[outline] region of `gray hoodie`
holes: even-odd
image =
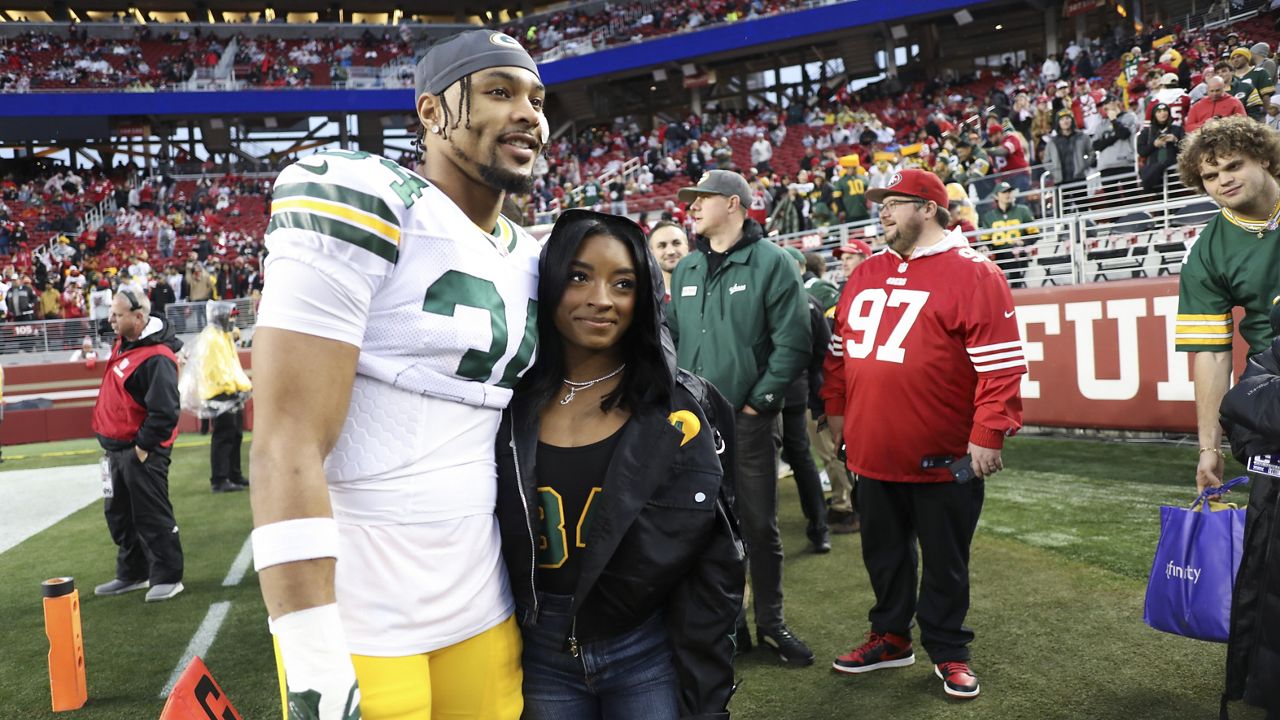
[[[1114,121],[1104,115],[1101,123],[1096,127],[1092,136],[1092,147],[1096,155],[1096,166],[1100,171],[1115,168],[1135,168],[1135,138],[1138,128],[1138,123],[1133,113],[1125,111],[1120,113]]]

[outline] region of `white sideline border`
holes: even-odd
[[[206,655],[214,642],[231,608],[231,601],[216,601],[210,605],[205,617],[193,635],[186,648],[159,695],[160,699],[167,699],[183,672],[194,657]],[[222,587],[234,587],[242,581],[252,561],[252,547],[251,536],[246,538],[222,583]]]

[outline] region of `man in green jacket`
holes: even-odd
[[[807,365],[812,340],[807,307],[798,267],[780,247],[762,239],[762,227],[745,216],[752,196],[745,178],[730,170],[708,171],[697,186],[679,191],[680,200],[689,203],[697,234],[694,250],[679,263],[673,274],[669,320],[679,367],[710,380],[738,411],[736,419],[736,508],[750,555],[758,641],[773,648],[785,663],[811,665],[814,653],[783,624],[782,547],[777,522],[777,463],[781,437],[779,413],[788,387]],[[749,648],[750,638],[740,625],[738,650]]]

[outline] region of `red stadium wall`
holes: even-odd
[[[1177,277],[1019,290],[1014,292],[1018,320],[1026,346],[1029,370],[1022,383],[1026,424],[1062,427],[1194,432],[1196,425],[1190,354],[1173,351],[1178,289]],[[1237,335],[1234,368],[1242,368],[1247,349]]]
[[[1174,321],[1177,307],[1177,278],[1168,278],[1018,290],[1013,293],[1030,368],[1022,383],[1026,423],[1041,426],[1191,432],[1195,430],[1194,389],[1191,380],[1191,355],[1173,352]],[[44,397],[52,399],[55,407],[43,410],[7,411],[0,427],[0,441],[3,445],[91,437],[90,416],[105,365],[88,370],[82,362],[7,367],[4,384],[5,399],[12,402],[25,398]],[[197,419],[184,414],[180,427],[184,432],[198,430]],[[1235,368],[1242,367],[1246,349],[1237,337]],[[245,368],[250,369],[250,353],[240,353]],[[252,428],[252,405],[246,416],[246,426]]]
[[[0,444],[7,445],[93,437],[91,426],[92,409],[105,371],[105,363],[99,362],[91,369],[82,362],[8,366],[4,372],[4,398],[7,403],[15,403],[25,399],[45,398],[54,402],[51,409],[13,410],[6,407],[3,421],[0,425]],[[184,412],[179,424],[181,432],[199,431],[199,419]],[[251,370],[250,353],[242,350],[239,357],[246,370]],[[252,400],[246,411],[245,426],[252,430]]]

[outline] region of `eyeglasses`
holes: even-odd
[[[118,292],[125,297],[129,301],[130,305],[130,312],[140,310],[141,306],[136,296],[133,291],[126,289],[122,289]]]
[[[888,200],[880,204],[880,214],[887,214],[891,213],[900,206],[909,205],[922,206],[926,201],[917,199],[915,200]]]

